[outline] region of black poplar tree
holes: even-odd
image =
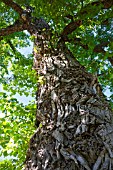
[[[112,26],[110,25],[112,19],[110,17],[113,6],[113,2],[104,0],[100,1],[87,1],[89,2],[82,1],[82,4],[74,15],[69,14],[64,17],[68,20],[67,26],[66,24],[60,34],[56,32],[54,27],[51,27],[52,21],[48,24],[43,17],[33,17],[32,14],[33,7],[27,6],[25,10],[22,9],[19,4],[12,1],[2,0],[5,4],[14,9],[20,16],[18,20],[14,22],[14,24],[0,30],[0,36],[3,38],[8,35],[20,31],[27,30],[34,39],[34,52],[33,50],[34,62],[33,67],[36,71],[37,75],[37,87],[36,100],[37,104],[36,117],[36,123],[37,129],[34,135],[31,137],[25,161],[25,170],[69,170],[105,170],[103,169],[109,170],[113,169],[113,155],[112,151],[113,147],[113,112],[107,100],[102,92],[102,88],[98,82],[98,74],[102,74],[101,70],[98,67],[97,74],[92,74],[87,71],[85,67],[81,65],[80,60],[84,60],[84,64],[86,58],[81,57],[78,62],[76,55],[82,54],[82,49],[90,53],[90,49],[95,54],[101,54],[106,56],[106,52],[105,48],[112,44],[112,38],[110,37],[102,41],[102,35],[101,37],[92,49],[91,45],[92,41],[88,42],[77,35],[80,30],[86,23],[90,26],[91,21],[94,25],[96,21],[99,26],[98,20],[99,22],[100,12],[104,16],[101,20],[101,32],[105,29],[107,24],[110,24],[109,30]],[[107,55],[106,59],[112,67],[113,61],[112,57]],[[73,1],[73,7],[78,3]],[[72,4],[71,2],[67,2],[66,5]],[[53,2],[48,2],[52,5]],[[86,27],[86,32],[89,30]],[[91,35],[92,35],[94,30],[92,30]],[[85,33],[83,33],[83,38]],[[95,68],[95,61],[94,66]]]

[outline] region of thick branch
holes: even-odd
[[[82,8],[76,15],[75,17],[78,18],[76,17],[80,18],[80,16],[81,16],[85,15],[84,16],[90,13],[92,11],[87,10],[90,9],[94,6],[101,6],[102,9],[107,9],[111,7],[112,7],[113,3],[113,1],[109,0],[100,0],[102,1],[98,1],[90,3]],[[62,37],[64,41],[67,41],[70,42],[74,40],[70,40],[68,37],[68,34],[70,34],[81,25],[82,25],[82,20],[79,20],[74,22],[72,17],[70,16],[67,17],[73,21],[67,25],[64,29],[61,35],[61,39]],[[102,43],[95,46],[93,52],[97,53],[101,53],[105,54],[107,52],[104,50],[104,46],[105,47],[111,42],[102,42]],[[82,42],[81,44],[81,40],[80,38],[76,38],[74,39],[75,43],[76,44],[77,44],[81,46],[85,49],[87,50],[89,49],[87,43],[85,46]],[[108,58],[108,59],[113,66],[113,58],[109,57]],[[100,11],[100,7],[98,12],[96,9],[96,13],[98,13]],[[108,23],[108,19],[107,19],[104,21],[103,22],[107,21]],[[96,15],[95,13],[94,15]]]
[[[103,10],[103,8],[106,9],[110,8],[113,4],[113,1],[109,0],[100,0],[102,1],[98,1],[90,3],[82,8],[75,16],[77,19],[77,17],[80,18],[84,15],[84,16],[91,13],[92,12],[87,9],[92,9],[93,6],[98,6],[100,5]],[[81,24],[82,26],[82,19],[80,20],[74,21],[73,22],[73,17],[70,15],[66,16],[66,17],[72,20],[72,22],[69,23],[64,29],[61,35],[61,37],[65,40],[67,39],[67,35],[71,34],[71,33],[77,29]],[[98,7],[99,11],[96,10],[96,14],[97,12],[97,15],[100,10],[100,7],[99,9]],[[96,15],[95,12],[94,15]],[[89,16],[90,18],[90,15]]]
[[[0,32],[0,36],[5,36],[11,34],[15,32],[19,32],[25,30],[26,25],[23,23],[21,17],[20,19],[16,21],[13,25],[11,25],[6,28],[1,29]],[[23,9],[16,3],[11,0],[2,0],[2,2],[6,5],[10,7],[20,14],[20,17],[22,15],[23,11]]]
[[[61,35],[61,36],[63,39],[67,38],[67,35],[70,34],[74,31],[81,25],[82,25],[82,20],[77,20],[79,21],[75,21],[68,24],[64,29]]]
[[[24,30],[26,29],[28,30],[31,24],[28,23],[31,23],[31,14],[29,14],[33,11],[27,9],[26,11],[22,9],[19,5],[11,0],[10,1],[8,0],[2,0],[3,3],[6,3],[4,4],[12,8],[17,12],[21,15],[20,16],[18,20],[12,25],[11,25],[6,28],[1,29],[0,32],[0,36],[6,36],[15,32],[19,32]],[[0,40],[2,39],[1,37]]]
[[[2,0],[2,2],[13,9],[21,15],[23,11],[23,9],[16,3],[11,0]]]
[[[27,25],[19,23],[19,20],[17,23],[16,21],[13,25],[9,26],[6,28],[0,30],[0,36],[5,36],[11,34],[15,32],[19,32],[25,30],[26,26]]]

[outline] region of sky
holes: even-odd
[[[31,96],[26,97],[25,95],[20,96],[18,93],[15,95],[14,96],[19,102],[25,104],[23,105],[27,105],[29,102],[30,101],[34,100],[35,99]],[[32,53],[33,45],[32,41],[31,44],[31,46],[29,47],[27,47],[19,49],[17,50],[20,52],[24,55],[27,56],[27,55]],[[0,92],[3,92],[3,89],[1,83],[0,86]],[[0,161],[4,160],[4,156],[0,156]],[[0,112],[0,117],[4,117],[4,113],[3,115],[1,111]],[[7,155],[7,159],[10,159],[14,157],[8,156]],[[0,145],[0,151],[2,149]],[[6,160],[6,157],[5,158]]]
[[[28,96],[26,97],[25,95],[19,96],[21,95],[17,94],[14,96],[18,99],[17,100],[26,105],[30,102],[29,101],[33,100],[34,98],[32,96]],[[17,50],[20,52],[20,53],[26,56],[32,53],[33,48],[33,44],[34,43],[30,42],[30,47],[25,47]]]

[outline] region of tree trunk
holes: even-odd
[[[66,47],[63,41],[59,41],[59,44],[57,48],[49,48],[50,38],[50,31],[43,31],[38,32],[35,31],[34,64],[34,67],[37,72],[38,84],[37,82],[38,87],[36,99],[37,101],[37,106],[36,121],[37,129],[35,133],[30,140],[30,144],[27,153],[25,165],[25,170],[112,170],[113,168],[113,115],[105,98],[101,91],[100,85],[98,84],[96,76],[92,76],[91,74],[86,72],[84,67],[75,59],[70,51]]]

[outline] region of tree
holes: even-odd
[[[21,61],[24,67],[27,68],[26,64],[26,59],[18,53],[15,47],[19,40],[27,39],[27,35],[22,31],[26,30],[30,33],[31,37],[34,41],[34,46],[33,55],[34,59],[33,66],[36,72],[37,82],[37,87],[36,100],[37,104],[36,113],[36,119],[35,124],[38,128],[30,140],[25,162],[25,170],[30,169],[48,170],[53,169],[88,170],[113,169],[113,163],[112,159],[113,155],[112,151],[113,145],[113,117],[112,104],[110,105],[102,91],[106,85],[110,88],[111,92],[113,92],[112,68],[113,64],[112,49],[112,14],[113,2],[104,0],[98,1],[78,1],[72,0],[72,2],[64,0],[59,2],[55,1],[42,2],[32,1],[31,2],[27,1],[22,2],[18,0],[14,1],[2,0],[2,7],[8,6],[10,15],[14,15],[14,19],[8,18],[7,13],[3,12],[3,15],[7,20],[2,23],[0,32],[1,42],[7,43],[12,51],[12,52],[5,51],[9,55],[8,59],[11,60],[10,57],[14,57],[14,64],[22,58]],[[19,68],[13,78],[14,79],[18,78],[18,73],[21,69]],[[31,87],[31,83],[28,78],[28,87]],[[27,60],[31,62],[31,58],[28,58]],[[14,22],[10,24],[6,21]],[[20,82],[19,87],[23,87]],[[29,75],[32,77],[34,72]],[[25,121],[27,117],[25,113]],[[111,94],[111,101],[113,96]],[[28,138],[31,134],[29,132]],[[16,114],[13,119],[17,116]]]

